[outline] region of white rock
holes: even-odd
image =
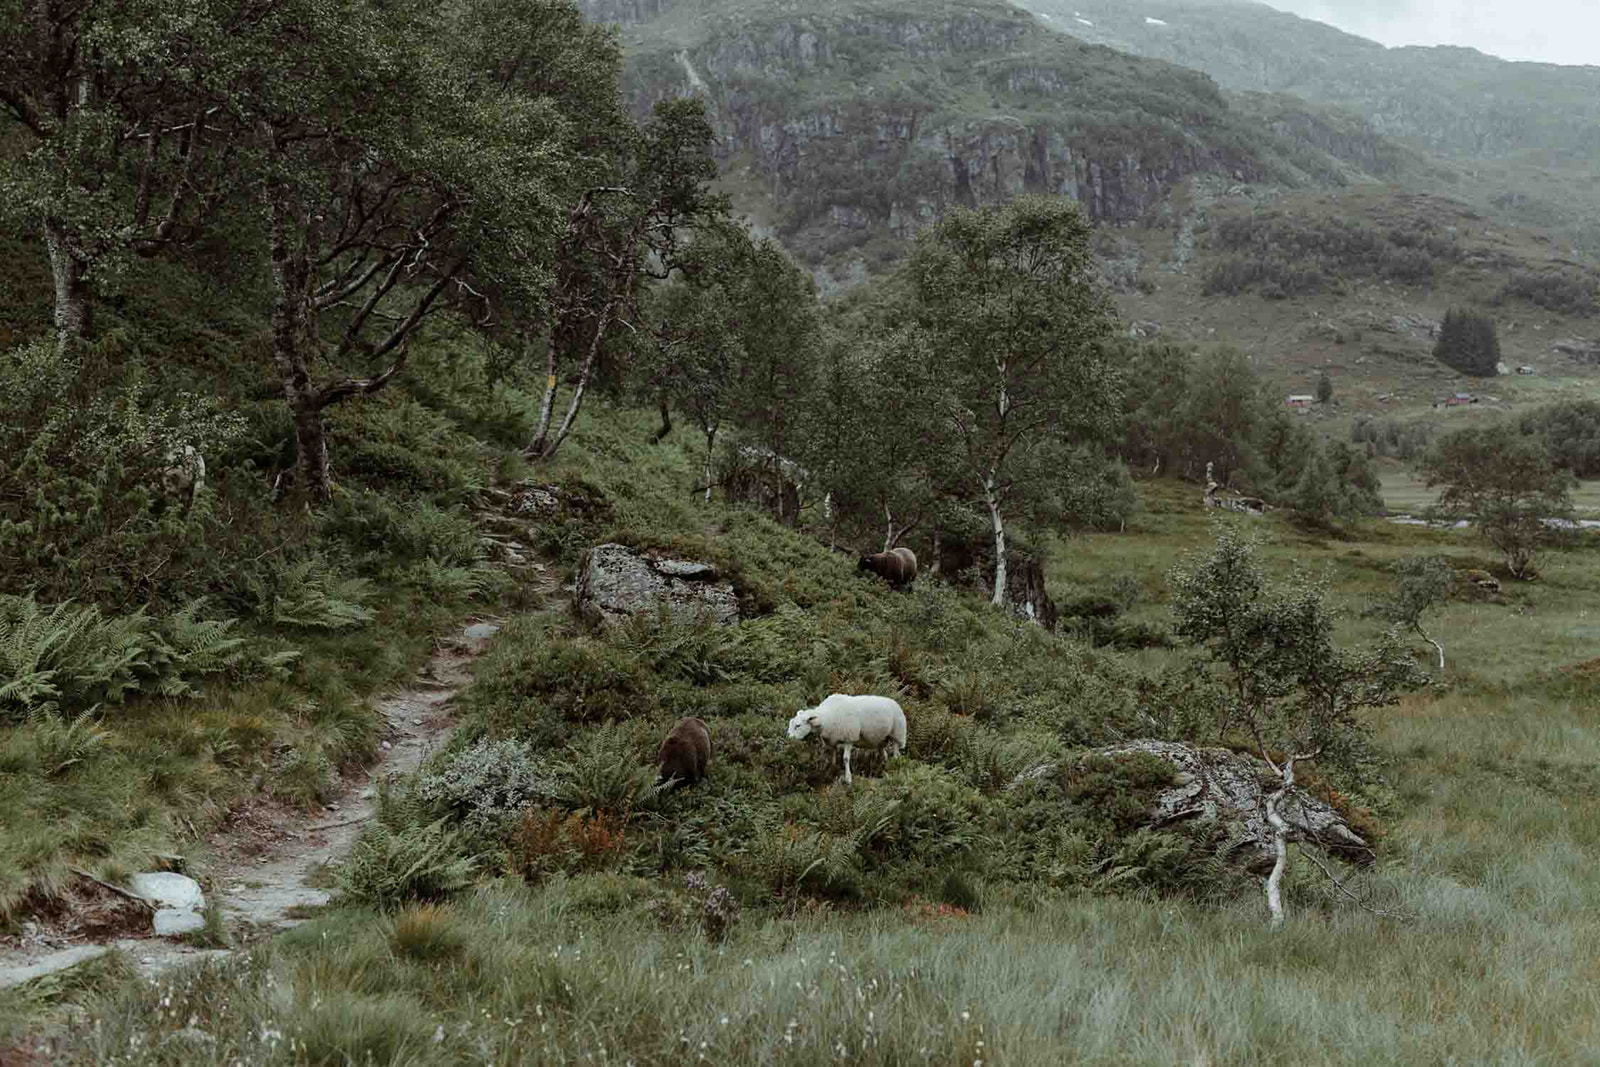
[[[154,916],[154,932],[157,936],[168,937],[202,930],[205,925],[205,916],[201,913],[190,909],[164,908],[157,911]]]
[[[465,628],[462,635],[469,639],[480,640],[490,638],[501,629],[498,625],[490,623],[476,623]]]
[[[388,751],[392,749],[392,744],[388,741],[383,741],[381,746],[383,750]]]
[[[161,907],[195,911],[203,910],[205,903],[200,885],[194,880],[184,875],[168,872],[151,872],[133,875],[130,886],[134,892]]]

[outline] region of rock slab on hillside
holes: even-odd
[[[593,547],[586,555],[574,593],[575,607],[580,616],[593,622],[616,624],[641,611],[654,613],[661,604],[675,617],[685,619],[708,616],[721,626],[740,622],[739,600],[730,582],[722,581],[715,567],[704,562],[655,557],[625,545],[610,543]]]
[[[1254,873],[1266,875],[1274,863],[1272,830],[1266,819],[1265,801],[1276,775],[1264,761],[1252,755],[1219,748],[1198,748],[1175,742],[1141,739],[1101,750],[1098,755],[1115,756],[1141,752],[1156,756],[1177,768],[1175,782],[1159,794],[1150,812],[1152,826],[1165,826],[1192,819],[1219,823],[1237,843],[1232,857]],[[1368,841],[1352,830],[1337,809],[1297,788],[1283,806],[1291,841],[1316,845],[1351,862],[1364,863],[1373,859]],[[1054,773],[1057,765],[1045,764],[1020,774],[1011,787]]]
[[[154,931],[157,936],[173,936],[203,929],[205,924],[204,910],[205,902],[202,890],[197,882],[183,875],[169,872],[148,872],[134,875],[131,881],[133,891],[154,905]]]

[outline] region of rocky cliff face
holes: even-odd
[[[1028,191],[1071,197],[1097,222],[1125,225],[1147,215],[1190,175],[1206,172],[1237,181],[1303,178],[1306,167],[1230,108],[1213,81],[1195,72],[1067,40],[1043,28],[1036,17],[994,0],[944,0],[901,7],[878,0],[803,9],[777,0],[754,12],[746,5],[721,17],[713,6],[700,13],[692,0],[587,0],[586,14],[625,26],[632,105],[640,114],[665,95],[700,92],[713,109],[724,160],[743,164],[775,204],[771,219],[790,242],[837,249],[878,236],[908,238],[951,206],[996,203]]]

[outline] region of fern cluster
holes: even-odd
[[[170,697],[193,695],[195,678],[229,669],[244,657],[243,638],[231,634],[235,621],[202,619],[203,601],[194,601],[167,618],[150,617],[141,609],[128,616],[105,616],[98,607],[64,602],[53,606],[41,605],[32,597],[0,595],[0,713],[16,719],[32,713],[81,710],[102,702],[121,703],[129,693],[141,692]]]
[[[447,828],[448,815],[424,822],[430,804],[413,789],[403,787],[395,790],[386,781],[379,786],[377,816],[364,827],[338,874],[338,900],[342,903],[371,905],[388,910],[412,901],[440,900],[470,884],[480,865],[482,857],[467,853],[460,830]]]

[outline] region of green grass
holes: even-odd
[[[1450,603],[1428,618],[1451,660],[1440,689],[1410,696],[1372,721],[1380,768],[1354,788],[1382,825],[1379,863],[1350,884],[1380,915],[1350,903],[1301,857],[1290,864],[1287,928],[1271,932],[1253,884],[1153,881],[1133,892],[1080,877],[1041,878],[1014,833],[986,820],[1010,804],[1002,787],[1020,767],[1135,728],[1126,694],[1135,677],[1175,662],[1173,649],[1099,654],[991,616],[978,600],[923,581],[912,594],[891,594],[858,580],[842,560],[764,519],[690,498],[698,459],[685,434],[648,446],[649,414],[599,407],[551,473],[600,488],[611,511],[567,531],[574,545],[611,535],[706,550],[773,612],[729,632],[641,623],[601,636],[547,614],[511,618],[460,703],[460,739],[426,771],[434,774],[477,736],[535,739],[529,758],[553,785],[531,821],[461,839],[483,853],[480,884],[448,900],[387,911],[332,909],[245,958],[167,976],[155,988],[125,984],[92,1001],[93,1024],[71,1030],[60,1063],[684,1063],[1051,1063],[1581,1063],[1597,1037],[1600,930],[1600,671],[1559,669],[1595,659],[1600,640],[1592,550],[1552,552],[1538,582]],[[1160,624],[1166,613],[1165,571],[1183,553],[1208,543],[1208,515],[1194,485],[1140,482],[1142,508],[1127,531],[1047,543],[1049,580],[1058,599],[1087,591],[1136,588],[1128,616]],[[1358,610],[1386,588],[1389,562],[1439,552],[1467,567],[1495,562],[1471,534],[1362,522],[1337,539],[1305,533],[1276,513],[1249,523],[1264,534],[1263,561],[1278,576],[1307,565],[1330,574],[1345,642],[1375,632]],[[858,759],[856,787],[846,791],[818,755],[780,739],[788,711],[836,686],[900,691],[913,727],[908,756],[882,770]],[[654,743],[674,718],[693,712],[713,726],[713,770],[700,786],[659,798],[646,789]],[[896,803],[902,819],[882,849],[841,844]],[[723,885],[742,906],[726,937],[705,918],[708,887]],[[1097,816],[1064,800],[1049,810],[1096,841]],[[396,828],[435,814],[405,792],[389,802]],[[169,1037],[192,1020],[212,1041]]]
[[[405,936],[360,914],[340,914],[298,929],[249,962],[215,965],[129,991],[97,1008],[98,1030],[83,1032],[64,1062],[176,1063],[178,1053],[162,1040],[190,1020],[217,1040],[181,1053],[198,1064],[290,1062],[463,1063],[798,1063],[941,1064],[1083,1062],[1088,1064],[1578,1062],[1594,1041],[1595,887],[1585,876],[1587,837],[1571,838],[1572,819],[1514,792],[1460,813],[1464,818],[1534,819],[1540,836],[1476,865],[1467,846],[1420,835],[1412,856],[1428,868],[1383,876],[1384,900],[1414,914],[1404,923],[1349,909],[1319,913],[1271,933],[1254,907],[1209,908],[1141,901],[1068,898],[931,920],[906,910],[842,916],[822,910],[739,928],[725,944],[662,929],[646,914],[647,892],[618,908],[601,875],[559,880],[538,890],[507,882],[485,887]]]

